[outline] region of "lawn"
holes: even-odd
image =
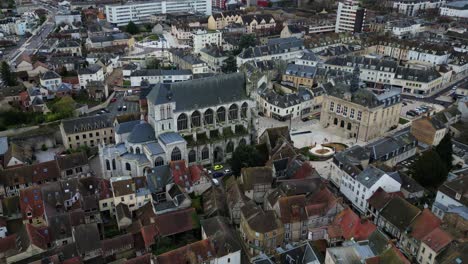
[[[409,122],[409,120],[405,119],[400,117],[399,120],[399,124],[403,125]]]
[[[150,35],[148,38],[148,40],[155,41],[159,40],[159,39],[158,35]]]

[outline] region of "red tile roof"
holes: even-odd
[[[160,215],[157,216],[155,220],[156,224],[161,236],[167,236],[184,232],[194,229],[197,225],[195,217],[196,217],[196,213],[194,208],[188,208],[186,209],[180,210]]]
[[[16,248],[16,241],[17,235],[15,234],[13,234],[1,239],[0,240],[0,252],[4,253],[10,250],[15,250]]]
[[[199,165],[191,165],[190,167],[189,165],[190,174],[192,183],[195,182],[199,181],[201,178],[205,173],[204,169],[203,171],[203,166]]]
[[[33,186],[35,187],[31,187],[24,189],[20,190],[20,208],[23,216],[23,220],[26,220],[30,218],[43,217],[44,215],[44,206],[42,197],[41,188],[37,186]],[[28,213],[31,213],[31,217],[27,217]]]
[[[34,63],[33,68],[35,69],[40,66],[41,66],[47,69],[49,68],[47,64],[46,66],[46,64],[39,61],[38,61]]]
[[[73,257],[75,258],[71,258],[63,261],[62,264],[79,264],[83,263],[83,262],[80,257]]]
[[[310,196],[309,197],[307,202],[306,209],[305,207],[308,216],[310,217],[316,215],[320,215],[324,214],[338,203],[338,199],[328,188],[324,187],[319,191]]]
[[[26,224],[26,228],[30,243],[42,249],[46,250],[48,248],[47,244],[51,242],[51,240],[49,232],[48,227],[34,227],[34,226],[30,224]]]
[[[391,199],[398,196],[404,198],[404,196],[402,192],[397,192],[387,193],[386,191],[379,187],[374,193],[370,198],[369,196],[368,202],[372,207],[378,210],[382,209]]]
[[[216,254],[214,248],[209,239],[205,239],[185,246],[157,256],[157,264],[175,264],[198,263],[205,263],[214,258],[215,254]]]
[[[170,168],[171,174],[173,178],[174,183],[184,188],[187,187],[185,183],[188,181],[191,187],[192,183],[189,171],[185,163],[185,160],[180,160],[178,161],[174,161],[170,162]]]
[[[305,195],[298,195],[292,196],[281,197],[278,202],[279,202],[280,214],[280,218],[283,223],[294,223],[303,221],[307,219],[307,215],[305,211]]]
[[[112,196],[112,193],[110,181],[106,179],[102,179],[99,183],[99,199],[102,200],[113,197]]]
[[[333,238],[337,238],[340,234],[346,241],[352,238],[356,241],[366,240],[371,234],[375,231],[376,227],[371,221],[367,220],[361,220],[360,217],[349,208],[347,208],[341,212],[337,215],[332,223],[328,228],[329,237]]]
[[[141,228],[141,234],[146,248],[148,248],[155,243],[155,238],[159,233],[159,231],[156,225],[154,224],[150,225],[144,226]]]
[[[299,179],[310,178],[314,177],[314,174],[315,170],[310,163],[306,162],[305,161],[302,165],[295,173],[291,178],[294,179]]]
[[[425,236],[431,232],[431,231],[440,226],[441,222],[441,220],[433,214],[430,210],[426,208],[422,212],[422,213],[417,216],[410,226],[411,228],[411,236],[417,239],[418,240],[420,240]]]
[[[152,254],[148,253],[147,254],[127,260],[124,264],[151,264],[151,255]]]
[[[422,239],[422,243],[423,242],[427,245],[433,250],[438,253],[448,245],[453,239],[451,236],[440,228],[437,228],[433,230]]]

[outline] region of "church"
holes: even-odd
[[[165,165],[172,161],[185,160],[188,165],[194,164],[209,165],[224,162],[231,157],[232,153],[237,146],[243,144],[250,144],[253,127],[253,114],[255,107],[255,103],[249,96],[247,80],[243,73],[235,73],[172,83],[160,83],[150,86],[146,98],[149,112],[144,120],[131,121],[117,124],[114,130],[115,136],[115,144],[98,146],[103,176],[107,178],[119,176],[141,176],[151,172],[154,167]]]

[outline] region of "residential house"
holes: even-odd
[[[70,54],[73,56],[82,56],[81,45],[78,41],[72,40],[63,40],[65,41],[61,41],[57,44],[56,49],[57,53],[65,53]]]
[[[446,248],[449,246],[453,239],[449,234],[440,228],[435,228],[428,234],[422,238],[420,249],[419,248],[417,259],[418,263],[425,263],[432,264],[437,263],[436,260],[437,256]]]
[[[368,206],[366,214],[376,225],[382,209],[386,206],[389,201],[396,197],[400,197],[404,198],[403,193],[399,191],[395,192],[387,192],[383,189],[382,188],[378,188],[367,201],[367,206]]]
[[[367,240],[370,236],[377,228],[371,221],[362,219],[354,212],[350,208],[346,208],[335,216],[335,218],[331,224],[327,228],[325,238],[330,245],[334,245],[343,241],[349,240],[360,241]]]
[[[134,239],[132,234],[128,233],[129,234],[125,234],[111,238],[103,240],[101,243],[102,251],[102,256],[110,260],[115,259],[120,259],[129,254],[131,254],[134,249]]]
[[[380,216],[377,221],[377,225],[389,234],[397,239],[401,239],[404,234],[408,228],[411,224],[421,212],[418,208],[400,197],[394,197],[382,208],[380,212]]]
[[[41,188],[37,186],[31,187],[24,189],[20,190],[20,206],[22,214],[23,224],[30,224],[36,226],[45,226],[45,214],[44,216],[45,211],[42,197]]]
[[[269,14],[260,15],[254,14],[249,14],[238,17],[236,23],[243,25],[246,29],[246,32],[249,33],[266,34],[272,31],[276,28],[276,22],[273,16]]]
[[[226,197],[227,201],[227,205],[231,222],[238,225],[240,223],[241,217],[241,208],[250,200],[248,199],[239,185],[240,184],[234,183],[227,190]]]
[[[402,161],[412,157],[416,154],[417,146],[417,139],[411,134],[409,129],[404,129],[390,136],[380,139],[365,146],[369,150],[371,163],[379,161],[386,165],[390,167],[394,167],[398,163],[402,162]]]
[[[94,224],[84,224],[76,226],[72,228],[73,240],[75,243],[77,252],[83,261],[93,259],[102,255],[102,251],[100,237],[98,228],[97,224],[93,223]]]
[[[191,208],[182,209],[159,215],[156,215],[155,220],[155,224],[160,236],[165,237],[186,232],[190,231],[196,228],[198,224],[197,221],[197,215],[195,209],[191,207]]]
[[[292,86],[296,88],[302,87],[306,87],[311,88],[314,84],[314,79],[317,69],[316,67],[312,66],[292,64],[288,64],[285,72],[282,76],[282,84],[287,84]]]
[[[152,202],[151,197],[146,185],[146,177],[136,177],[132,178],[127,176],[117,177],[111,179],[111,187],[113,192],[114,202],[115,207],[121,203],[126,204],[129,208],[131,212],[139,208],[148,202]]]
[[[276,248],[283,245],[284,235],[284,227],[280,219],[277,217],[275,212],[271,210],[265,211],[251,201],[241,208],[240,233],[241,238],[247,249],[248,256],[255,256],[262,252],[269,254],[273,253]]]
[[[194,32],[192,37],[193,41],[193,52],[197,55],[200,51],[202,49],[212,45],[217,46],[221,46],[223,38],[222,37],[222,32],[220,31],[216,31],[196,30],[198,31]]]
[[[216,263],[241,263],[242,254],[242,250],[241,243],[238,239],[236,232],[229,224],[229,219],[219,216],[209,218],[201,221],[202,239],[209,239],[214,245],[214,254],[216,258]]]
[[[131,73],[130,77],[130,85],[133,87],[137,87],[141,86],[143,81],[145,81],[149,84],[166,83],[178,82],[192,79],[192,70],[172,70],[150,69],[144,70],[136,70]]]
[[[184,263],[188,263],[192,262],[197,263],[218,263],[215,259],[214,254],[215,250],[213,245],[209,239],[204,239],[173,250],[159,255],[156,258],[156,262],[159,264]]]
[[[33,64],[31,59],[28,55],[24,53],[16,59],[15,64],[15,70],[16,72],[20,72],[24,71],[28,72],[33,70]]]
[[[412,121],[411,127],[411,132],[414,137],[420,142],[430,146],[434,146],[438,145],[447,132],[447,127],[442,122],[435,118],[427,117],[423,117]]]
[[[277,206],[274,208],[276,212],[284,226],[284,238],[285,242],[298,242],[303,240],[307,238],[308,232],[308,218],[306,208],[306,199],[305,195],[297,195],[293,196],[288,196],[279,198],[278,201]]]
[[[132,223],[132,214],[130,210],[128,205],[124,203],[119,203],[119,204],[115,206],[115,212],[117,223],[119,230],[125,229],[131,225]]]
[[[29,164],[32,163],[32,152],[27,149],[18,145],[18,144],[14,143],[10,143],[10,145],[5,153],[4,152],[3,159],[3,164],[2,164],[4,168],[11,168]]]
[[[271,188],[272,183],[273,179],[273,172],[271,168],[267,167],[251,167],[249,168],[242,168],[241,173],[240,181],[243,186],[245,196],[252,200],[253,200],[257,203],[263,203],[264,196]]]
[[[194,75],[200,74],[204,74],[209,73],[209,71],[208,64],[200,59],[198,56],[193,55],[190,51],[186,50],[176,49],[174,49],[170,51],[170,56],[171,60],[173,63],[178,65],[180,69],[191,70]]]
[[[461,175],[456,178],[448,180],[443,184],[439,187],[435,200],[432,206],[432,211],[435,215],[441,219],[444,219],[444,216],[450,209],[468,207],[468,175]]]
[[[89,82],[94,81],[104,81],[104,74],[102,66],[101,66],[97,64],[93,64],[83,69],[79,69],[78,72],[79,84],[81,89],[86,89]]]
[[[40,78],[40,82],[41,86],[47,88],[47,90],[54,91],[62,84],[62,79],[60,75],[53,71],[46,71]]]
[[[29,77],[31,78],[32,77],[41,76],[50,70],[48,65],[40,61],[38,61],[33,64],[33,68],[32,70],[27,72]]]
[[[282,30],[280,34],[280,37],[283,38],[287,38],[294,37],[300,39],[302,39],[306,33],[306,29],[305,28],[298,25],[285,25]]]
[[[200,59],[207,63],[208,66],[211,72],[221,72],[224,62],[228,57],[228,56],[227,52],[222,49],[222,47],[211,45],[212,46],[205,47],[200,50]]]
[[[90,116],[64,120],[63,119],[60,125],[60,130],[64,146],[68,149],[73,149],[82,146],[95,146],[101,143],[110,143],[114,142],[114,137],[112,121],[110,120],[110,116],[105,114],[98,116]]]

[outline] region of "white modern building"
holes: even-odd
[[[393,8],[396,12],[407,15],[408,16],[416,16],[418,13],[428,9],[436,9],[441,7],[446,1],[444,0],[398,0],[393,2]]]
[[[356,175],[352,175],[344,174],[344,176],[341,180],[340,190],[353,205],[356,208],[361,212],[366,212],[368,200],[377,189],[381,188],[389,193],[400,191],[401,185],[401,179],[398,172],[393,172],[387,173],[371,165]]]
[[[129,2],[125,4],[106,5],[105,8],[106,17],[108,22],[118,26],[126,25],[131,21],[137,23],[142,23],[149,22],[152,15],[157,14],[163,14],[181,12],[185,12],[202,13],[206,15],[211,15],[212,7],[212,0],[160,0],[158,1],[141,1]]]
[[[86,68],[78,70],[78,72],[79,84],[81,89],[85,89],[87,85],[89,82],[98,81],[104,81],[104,75],[103,68],[98,64],[92,64]]]
[[[131,73],[130,78],[131,86],[136,87],[141,86],[141,81],[146,81],[150,84],[164,83],[168,83],[184,81],[192,79],[192,72],[189,70],[172,70],[150,69],[145,70],[137,70]]]
[[[221,31],[215,31],[197,30],[193,35],[193,49],[194,53],[199,53],[201,49],[205,48],[209,45],[221,46],[223,40]]]
[[[364,29],[365,23],[366,13],[366,9],[361,7],[358,0],[345,0],[338,3],[337,15],[335,27],[335,32],[339,33],[340,32],[360,32]]]
[[[440,8],[440,15],[443,16],[455,17],[464,18],[468,18],[468,1],[464,0],[466,1],[459,1],[451,2],[446,4]]]

